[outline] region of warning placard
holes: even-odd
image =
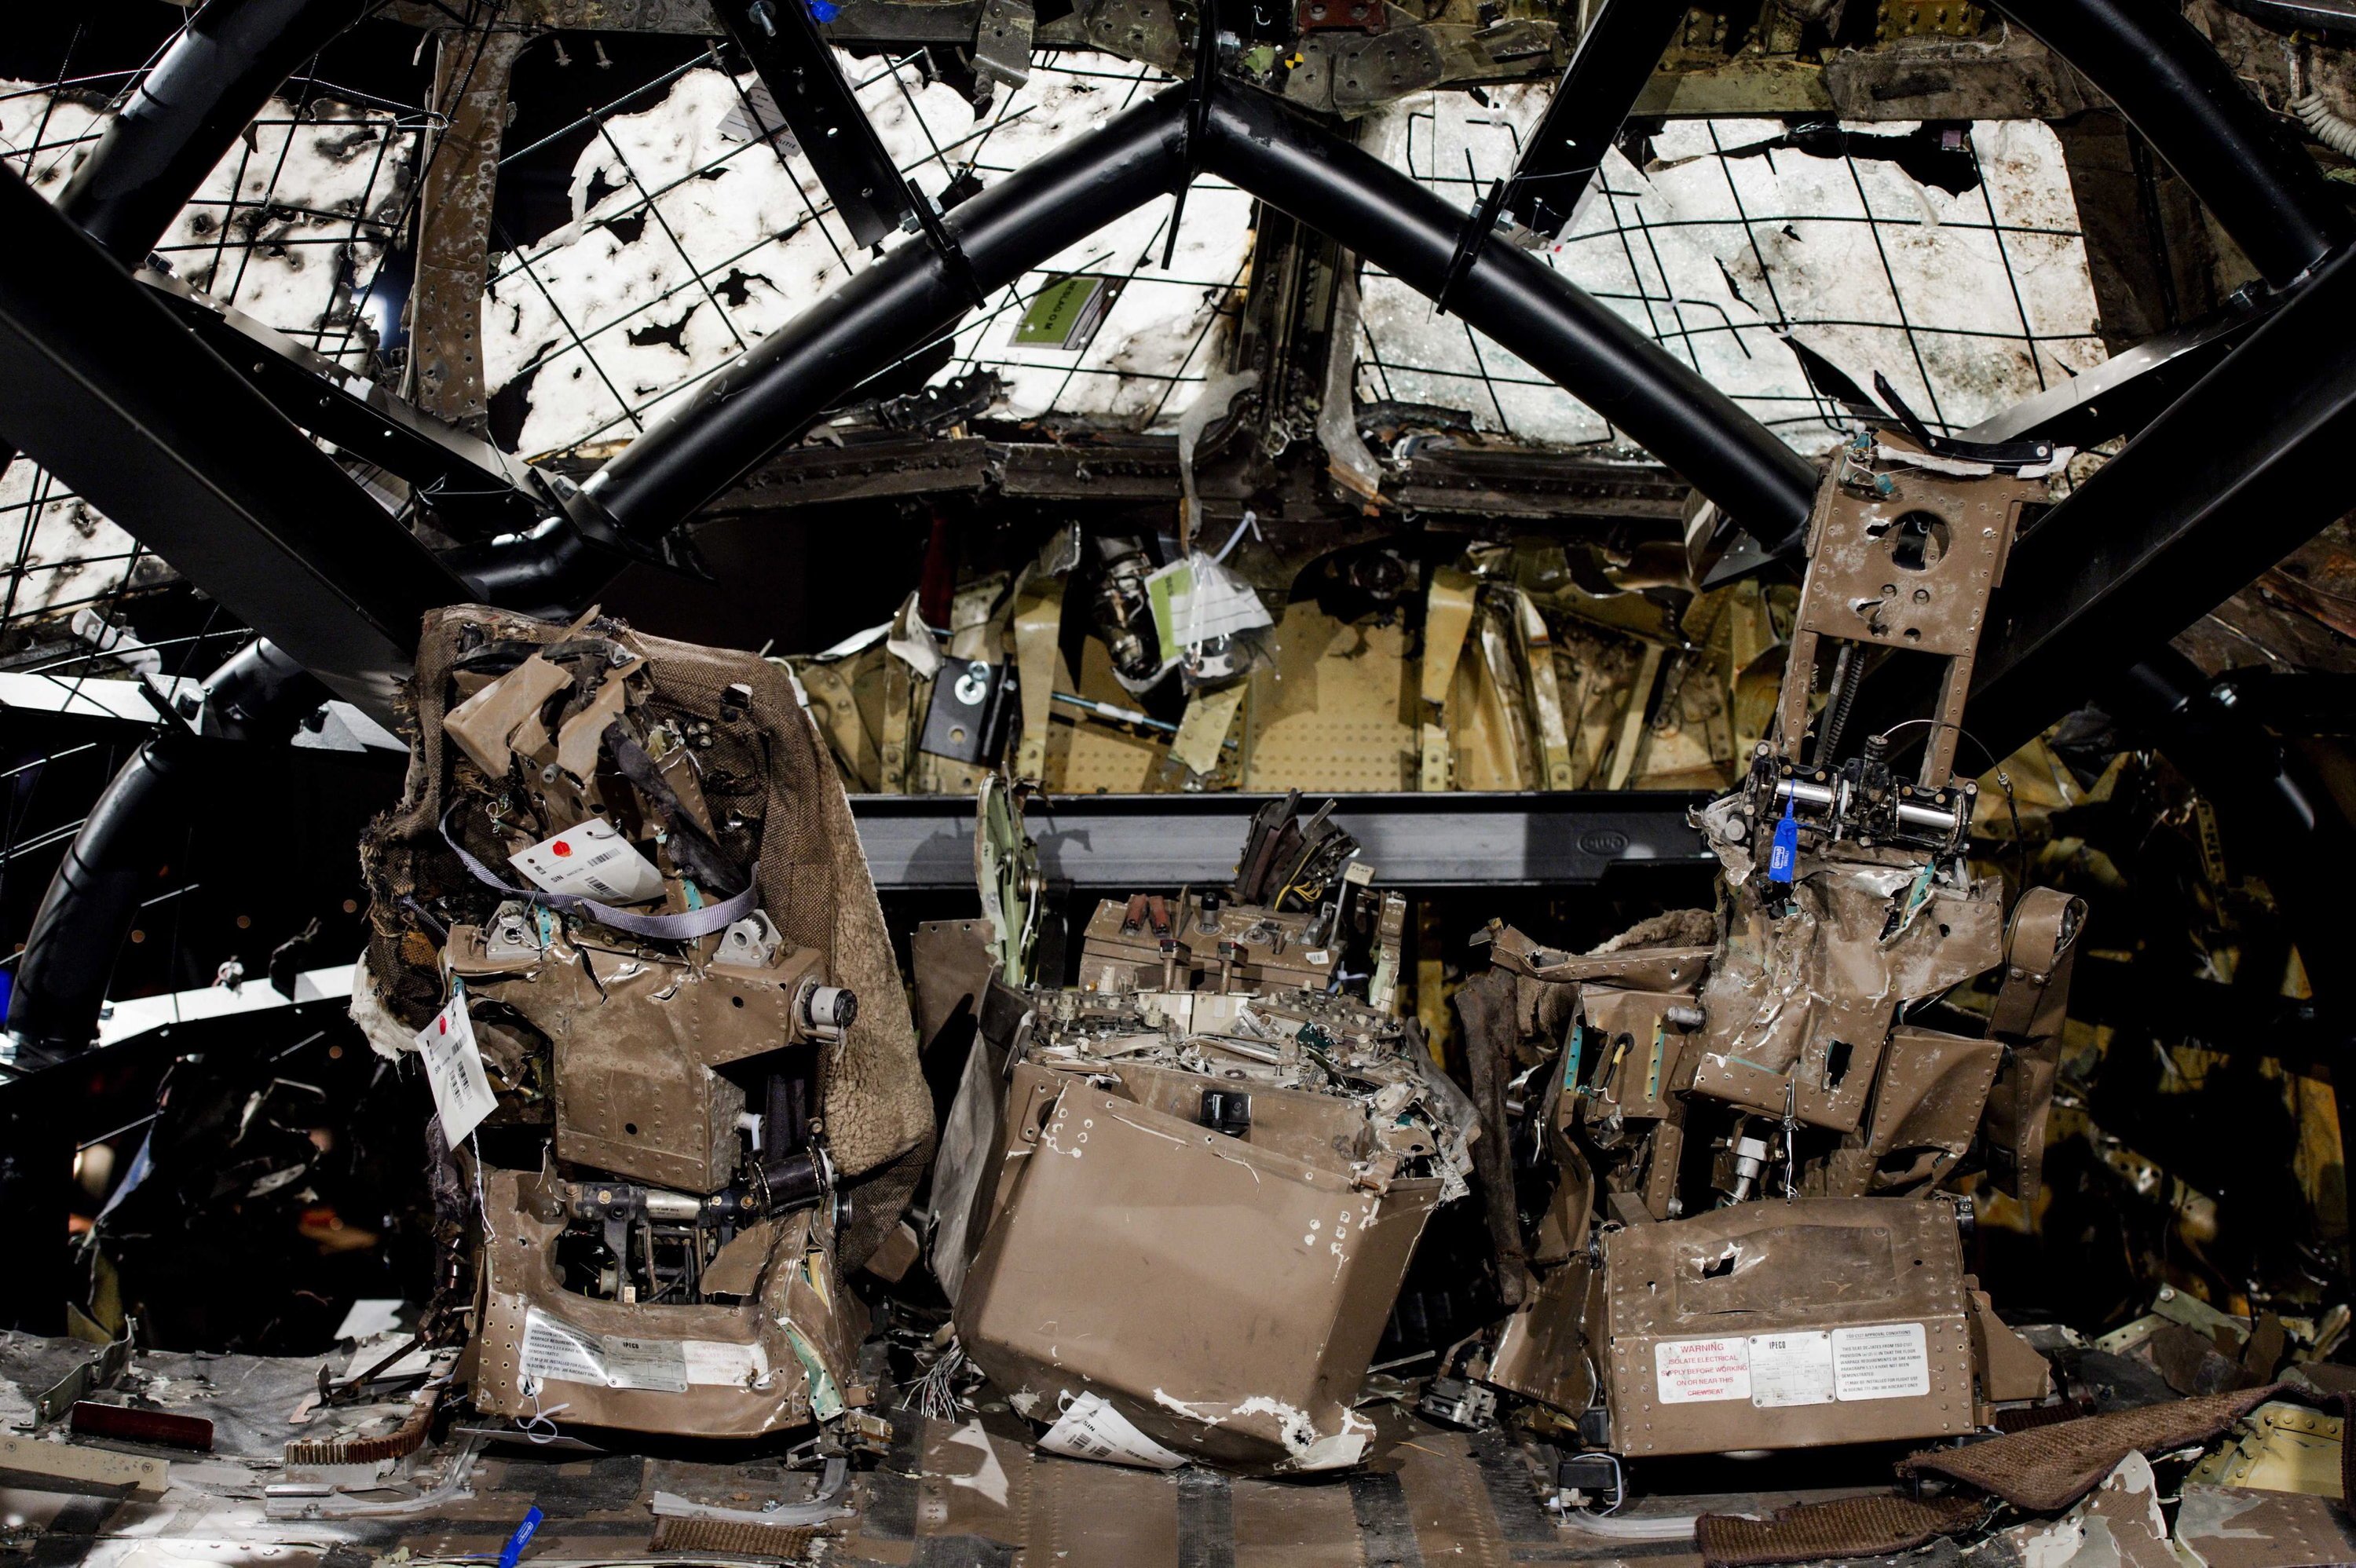
[[[1837,1397],[1843,1401],[1918,1397],[1930,1393],[1930,1375],[1925,1327],[1921,1321],[1838,1328],[1832,1332],[1831,1343]]]
[[[1748,1343],[1742,1337],[1661,1341],[1655,1345],[1656,1381],[1659,1400],[1665,1404],[1751,1398],[1752,1389]]]
[[[1833,1403],[1837,1393],[1831,1334],[1823,1331],[1752,1336],[1748,1341],[1752,1403],[1766,1408]]]

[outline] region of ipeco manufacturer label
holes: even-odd
[[[1762,1409],[1834,1403],[1836,1396],[1836,1382],[1831,1335],[1821,1330],[1753,1336],[1748,1341],[1751,1369],[1752,1403]]]

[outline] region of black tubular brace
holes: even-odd
[[[59,195],[57,205],[126,266],[140,266],[190,197],[294,70],[368,12],[367,0],[209,0],[111,120],[96,146]]]
[[[972,301],[952,263],[921,239],[909,240],[807,309],[701,389],[592,477],[583,490],[623,534],[648,539],[674,528],[899,356],[953,329]],[[1518,247],[1490,245],[1450,293],[1449,308],[1571,392],[1753,529],[1781,538],[1805,517],[1815,488],[1815,470],[1751,415],[1601,304]],[[1266,94],[1221,79],[1211,88],[1205,145],[1194,150],[1194,163],[1342,244],[1429,297],[1440,292],[1465,216],[1402,174],[1305,121]],[[1185,176],[1188,89],[1183,83],[1032,164],[955,208],[943,222],[985,290],[1001,289],[1123,214],[1172,191]]]
[[[2107,96],[2178,174],[2272,286],[2280,289],[2305,274],[2351,237],[2349,212],[2286,123],[2259,102],[2171,0],[1996,0],[1997,7],[2081,72]]]
[[[221,750],[221,741],[284,741],[301,719],[327,699],[327,690],[297,663],[259,639],[228,659],[209,678],[196,731],[175,724],[155,733],[121,768],[89,814],[47,890],[29,931],[15,979],[5,1025],[27,1064],[58,1060],[86,1049],[95,1034],[112,966],[144,901],[155,893],[158,870],[179,859],[195,806],[192,784],[228,760],[251,765],[250,753]]]

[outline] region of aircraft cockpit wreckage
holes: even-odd
[[[2283,1568],[2356,1563],[2356,1255],[2347,1194],[2356,862],[2356,12],[2340,0],[80,0],[29,10],[0,47],[0,1556],[50,1563],[1419,1565],[1441,1561]]]

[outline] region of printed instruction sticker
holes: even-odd
[[[1663,1404],[1750,1399],[1752,1392],[1748,1342],[1741,1337],[1660,1341],[1655,1347],[1657,1394]]]
[[[496,1106],[496,1096],[488,1083],[466,1006],[464,989],[455,990],[448,1005],[415,1037],[447,1145],[455,1147],[462,1142]]]
[[[1833,1403],[1836,1397],[1836,1382],[1831,1335],[1824,1330],[1753,1336],[1747,1341],[1752,1401],[1755,1407],[1769,1408]]]
[[[594,817],[510,857],[511,861],[533,884],[549,892],[610,902],[634,902],[659,897],[665,889],[659,870],[604,817]]]
[[[1831,1346],[1838,1399],[1855,1401],[1925,1396],[1931,1392],[1925,1327],[1921,1321],[1841,1328],[1832,1331]]]
[[[1085,1392],[1078,1395],[1037,1445],[1044,1449],[1068,1456],[1161,1470],[1175,1469],[1186,1462],[1183,1456],[1151,1440],[1099,1395]]]
[[[686,1349],[682,1341],[595,1334],[573,1327],[534,1307],[528,1309],[522,1348],[522,1370],[535,1380],[569,1381],[609,1388],[684,1392],[689,1387]]]

